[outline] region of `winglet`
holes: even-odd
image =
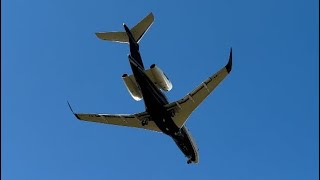
[[[69,102],[67,101],[69,107],[72,113],[75,114]]]
[[[71,111],[76,117],[76,118],[80,119],[76,113],[75,114],[69,102],[67,101],[69,107]]]
[[[229,74],[232,69],[232,49],[231,47],[229,58],[229,60],[226,66],[225,66],[227,70],[227,71]]]

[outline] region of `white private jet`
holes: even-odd
[[[172,90],[172,84],[168,78],[162,70],[153,63],[148,70],[144,67],[139,49],[139,42],[154,20],[154,15],[151,13],[130,30],[124,23],[123,24],[125,31],[121,32],[104,32],[96,33],[97,37],[103,40],[118,42],[123,43],[128,43],[130,47],[130,53],[128,57],[133,73],[132,75],[124,74],[122,77],[127,88],[134,100],[139,101],[143,99],[145,104],[146,111],[134,114],[96,114],[74,113],[69,105],[71,110],[77,118],[81,120],[130,127],[140,128],[163,133],[171,137],[180,149],[188,159],[187,163],[199,163],[198,149],[190,133],[185,124],[186,121],[190,115],[199,105],[218,85],[230,72],[232,68],[232,49],[231,49],[228,63],[217,72],[205,80],[197,87],[180,100],[169,103],[163,92]]]

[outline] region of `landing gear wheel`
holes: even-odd
[[[144,120],[141,122],[142,126],[148,125],[148,120]]]
[[[187,162],[187,164],[193,163],[192,162],[192,160],[190,158]]]

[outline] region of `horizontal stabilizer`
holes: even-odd
[[[115,42],[124,43],[128,43],[129,41],[129,39],[126,33],[127,32],[98,32],[100,33],[96,33],[96,36],[101,39],[104,40],[112,41]]]
[[[145,33],[150,27],[152,24],[154,20],[154,17],[152,13],[146,16],[146,17],[130,30],[136,42],[139,42]],[[122,31],[124,32],[100,32],[96,33],[96,36],[101,39],[115,42],[124,43],[128,43],[129,41],[129,39],[126,32]]]

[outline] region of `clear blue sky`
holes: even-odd
[[[319,178],[319,109],[319,2],[315,0],[245,0],[191,1],[103,0],[86,1],[68,0],[2,0],[1,69],[1,106],[1,177],[5,180],[28,179],[32,180],[109,179],[214,179],[269,180],[298,179],[315,180]],[[161,134],[143,130],[78,121],[71,113],[65,101],[70,100],[75,112],[131,113],[144,111],[144,102],[135,102],[128,93],[121,78],[122,73],[131,73],[127,57],[129,46],[98,40],[94,32],[123,30],[122,23],[126,23],[131,27],[150,12],[155,14],[155,22],[141,41],[141,53],[146,67],[155,63],[166,72],[175,87],[167,95],[170,101],[179,99],[226,64],[230,47],[233,47],[233,71],[188,119],[187,124],[200,149],[200,163],[196,165],[186,165],[186,158],[170,138]]]

